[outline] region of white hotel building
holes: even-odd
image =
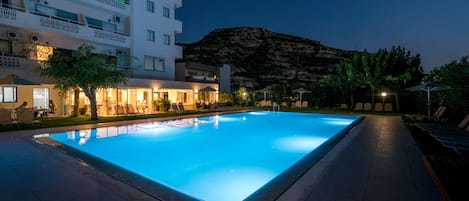
[[[182,32],[182,22],[175,19],[175,10],[183,5],[181,0],[2,0],[0,10],[0,79],[12,73],[37,84],[25,83],[0,83],[0,107],[12,108],[26,100],[29,107],[47,108],[49,99],[57,104],[57,115],[69,115],[73,104],[73,97],[71,93],[61,97],[53,87],[55,82],[45,77],[41,77],[33,69],[39,67],[39,61],[43,60],[55,50],[70,51],[76,50],[78,46],[84,43],[93,45],[97,52],[108,54],[108,61],[119,68],[136,67],[126,84],[116,88],[100,89],[97,94],[98,114],[102,116],[130,113],[151,113],[157,110],[151,103],[158,99],[166,99],[174,103],[183,103],[186,108],[191,109],[203,97],[205,102],[214,102],[218,100],[219,78],[229,75],[229,67],[222,68],[212,67],[205,71],[203,65],[199,68],[197,64],[185,63],[176,67],[175,60],[182,57],[182,47],[175,45],[175,36]],[[199,90],[208,86],[217,90],[203,94]],[[83,94],[80,98],[80,108],[89,103]],[[123,106],[126,110],[121,110],[116,106]]]

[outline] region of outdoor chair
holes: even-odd
[[[383,104],[381,103],[376,103],[374,109],[375,112],[382,112],[383,110]]]
[[[446,109],[446,107],[444,106],[440,106],[437,110],[431,118],[430,116],[430,120],[439,121],[441,121],[444,113]]]
[[[444,134],[459,135],[469,135],[469,125],[468,127],[469,121],[469,114],[467,114],[463,120],[459,123],[457,127],[451,126],[444,124],[428,122],[418,123],[417,125],[422,129],[432,133]]]
[[[367,102],[365,104],[364,102],[363,109],[365,111],[371,111],[371,103]]]
[[[178,107],[176,103],[171,103],[171,107],[174,112],[179,113],[179,111]]]
[[[36,120],[34,114],[33,108],[23,108],[25,109],[18,110],[17,117],[16,125],[17,124],[34,124],[41,123],[41,121],[40,120]]]
[[[178,109],[180,113],[184,113],[185,110],[184,107],[183,103],[178,103]]]
[[[355,105],[354,109],[352,110],[357,111],[362,111],[363,109],[363,103],[361,102],[357,102]]]
[[[16,123],[17,122],[13,121],[10,110],[2,108],[0,108],[0,125],[12,125]]]
[[[384,106],[384,111],[387,112],[392,112],[393,110],[393,104],[391,103],[385,103]]]
[[[129,114],[137,114],[137,112],[135,110],[134,106],[131,104],[126,104],[126,113]]]

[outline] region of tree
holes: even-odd
[[[353,105],[354,95],[359,87],[370,86],[372,93],[372,104],[374,105],[375,89],[387,89],[392,91],[395,95],[397,107],[396,107],[399,112],[399,104],[398,95],[401,90],[418,82],[423,76],[420,64],[420,57],[418,54],[415,56],[411,55],[410,51],[405,52],[405,48],[397,47],[393,47],[389,53],[386,49],[379,49],[375,54],[369,54],[365,49],[362,53],[358,53],[353,56],[351,60],[345,60],[336,66],[336,73],[331,75],[324,80],[325,85],[339,88],[343,94],[349,94],[351,105]]]
[[[462,119],[465,115],[469,113],[469,60],[468,56],[464,56],[458,61],[454,60],[449,63],[433,69],[423,80],[425,82],[431,82],[449,86],[452,88],[450,90],[442,91],[432,94],[436,97],[439,97],[451,112],[452,117],[451,115],[450,119],[457,120]]]
[[[126,70],[118,69],[111,65],[106,63],[103,55],[93,53],[94,47],[87,44],[82,44],[73,55],[60,54],[54,55],[46,63],[46,67],[42,69],[42,74],[47,75],[56,80],[57,82],[55,87],[63,90],[78,87],[82,89],[90,102],[91,110],[91,120],[97,120],[96,90],[99,88],[117,87],[118,84],[125,83],[127,80],[126,76],[130,69],[130,68]]]
[[[62,96],[66,94],[70,90],[74,90],[74,107],[72,116],[78,116],[79,102],[79,94],[80,90],[77,84],[76,77],[71,76],[73,68],[73,59],[66,51],[55,50],[53,55],[49,57],[48,60],[43,62],[43,66],[39,68],[41,75],[46,75],[50,77],[55,80],[55,84],[54,88],[57,89]]]

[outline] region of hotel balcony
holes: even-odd
[[[103,9],[105,9],[123,14],[129,15],[130,13],[130,7],[129,0],[78,0],[80,1],[87,4]]]
[[[10,7],[0,7],[0,19],[2,20],[2,24],[20,29],[28,28],[25,30],[32,32],[49,32],[54,34],[67,36],[82,40],[98,43],[122,47],[130,47],[131,43],[129,33],[125,33],[114,30],[108,30],[103,26],[99,27],[92,24],[86,24],[84,19],[89,18],[78,14],[70,13],[66,11],[60,11],[66,14],[73,14],[77,16],[77,20],[73,20],[68,18],[55,15],[55,16],[48,15],[34,10],[27,10],[23,8]]]

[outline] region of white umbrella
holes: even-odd
[[[263,89],[258,91],[258,92],[262,92],[264,96],[264,101],[266,101],[266,94],[271,92],[269,89],[265,88]]]
[[[427,112],[428,118],[430,118],[431,112],[431,92],[434,91],[438,91],[451,89],[451,87],[449,86],[439,84],[428,82],[415,86],[407,88],[407,90],[412,91],[423,91],[427,92]]]
[[[300,109],[302,106],[302,97],[303,93],[311,93],[311,91],[309,91],[301,87],[302,88],[299,88],[291,91],[301,94],[300,95]]]

